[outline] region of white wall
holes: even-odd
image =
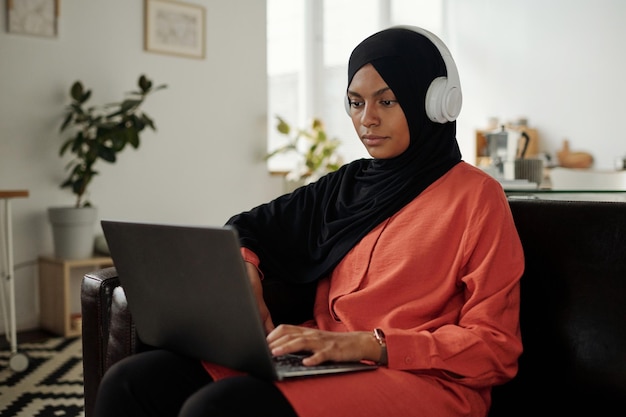
[[[58,132],[71,83],[79,79],[92,90],[92,104],[121,100],[123,92],[135,89],[138,76],[145,72],[156,84],[165,83],[169,86],[148,99],[144,110],[155,120],[158,131],[144,130],[140,149],[124,151],[115,165],[100,164],[100,177],[94,180],[90,198],[99,210],[100,217],[200,224],[222,224],[233,214],[270,199],[281,191],[280,180],[267,175],[262,156],[265,152],[266,88],[265,0],[191,1],[206,6],[207,26],[206,58],[201,60],[148,53],[143,50],[143,1],[113,0],[61,1],[58,38],[41,38],[7,33],[4,26],[5,8],[0,9],[0,189],[28,189],[31,197],[12,201],[15,264],[24,264],[15,273],[18,329],[36,328],[38,324],[37,267],[32,263],[39,255],[53,253],[51,231],[46,216],[47,206],[71,205],[74,199],[68,190],[59,188],[67,159],[59,159],[58,152],[62,139]],[[0,320],[0,333],[4,333],[4,323]]]
[[[528,117],[530,126],[539,130],[541,150],[553,154],[562,147],[562,140],[568,138],[572,150],[591,152],[595,159],[593,169],[613,169],[614,157],[626,155],[626,138],[619,125],[626,111],[626,55],[623,43],[626,39],[626,26],[623,21],[626,14],[626,2],[619,0],[447,0],[447,18],[448,42],[459,68],[464,95],[464,105],[458,123],[458,134],[464,156],[474,162],[474,130],[486,127],[488,118],[495,115],[503,121],[516,119],[521,116]]]

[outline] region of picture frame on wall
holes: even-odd
[[[200,5],[169,0],[144,0],[145,16],[145,51],[201,59],[205,58],[205,8]]]
[[[59,0],[6,0],[6,9],[7,32],[11,33],[47,37],[57,37],[58,33]]]

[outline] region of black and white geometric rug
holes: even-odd
[[[8,365],[10,351],[4,350],[0,351],[0,417],[84,417],[82,350],[82,342],[80,337],[69,338],[53,337],[38,343],[18,343],[19,352],[25,353],[28,357],[28,369],[22,372],[13,372]]]

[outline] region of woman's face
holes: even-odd
[[[367,64],[356,72],[348,88],[347,94],[350,105],[350,115],[357,134],[371,156],[377,159],[389,159],[400,155],[408,148],[410,141],[409,127],[405,116],[394,94],[371,64]]]

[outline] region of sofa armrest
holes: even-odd
[[[85,406],[85,416],[91,416],[98,388],[103,375],[110,366],[124,357],[134,353],[138,348],[139,343],[128,311],[124,294],[114,266],[87,274],[83,277],[81,289],[83,363]]]

